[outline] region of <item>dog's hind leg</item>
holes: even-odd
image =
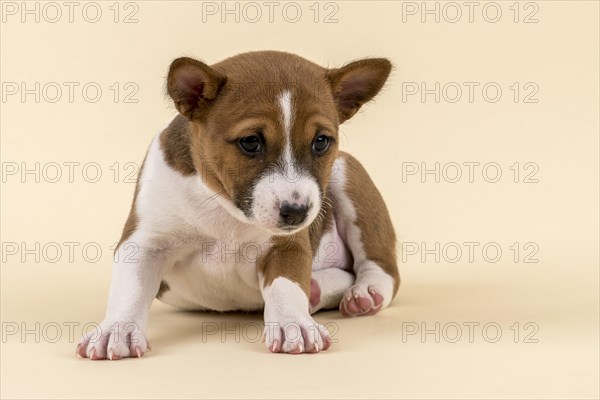
[[[327,309],[338,308],[343,295],[354,283],[355,279],[354,275],[350,272],[339,268],[332,267],[314,271],[312,271],[310,294],[310,310],[311,314],[323,309]]]
[[[336,161],[330,185],[330,193],[334,202],[335,218],[339,233],[346,244],[352,256],[352,267],[356,277],[356,283],[346,290],[339,304],[340,310],[344,316],[351,316],[371,315],[388,306],[399,288],[400,278],[396,258],[396,243],[394,230],[385,204],[379,192],[365,170],[356,159],[345,153],[340,152],[340,156]]]

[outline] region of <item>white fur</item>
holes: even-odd
[[[341,268],[332,267],[318,270],[313,270],[311,278],[316,281],[320,289],[320,299],[318,303],[310,309],[311,314],[323,309],[337,308],[342,300],[344,294],[349,288],[353,286],[355,279],[354,275],[350,272]]]
[[[265,324],[264,338],[267,348],[272,351],[293,352],[321,351],[325,346],[325,342],[330,339],[326,328],[316,323],[309,314],[309,307],[308,298],[299,285],[286,278],[280,277],[273,280],[271,285],[263,288],[263,296],[265,300],[265,308],[264,312]]]
[[[285,143],[283,156],[283,160],[286,166],[293,167],[293,162],[291,148],[291,138],[292,120],[293,116],[292,111],[292,106],[291,91],[284,91],[278,98],[279,105],[282,113],[282,121],[284,130],[285,138]]]
[[[338,230],[338,225],[334,217],[333,219],[332,217],[331,226],[323,235],[313,258],[312,270],[315,271],[330,268],[339,268],[351,270],[352,266],[352,257]]]

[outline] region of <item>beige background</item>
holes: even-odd
[[[319,23],[314,21],[313,2],[299,2],[303,15],[297,24],[283,19],[281,2],[270,24],[265,5],[261,22],[220,20],[220,14],[203,18],[201,1],[120,3],[117,24],[111,2],[98,2],[103,13],[99,23],[86,22],[81,13],[87,2],[79,2],[70,24],[66,7],[62,6],[62,19],[52,24],[56,11],[47,7],[37,23],[5,3],[1,31],[1,80],[4,85],[1,115],[2,197],[2,234],[1,305],[3,333],[1,352],[1,393],[3,398],[148,398],[241,397],[396,398],[598,398],[598,264],[599,7],[596,1],[541,1],[518,4],[520,22],[514,22],[514,2],[496,2],[503,14],[496,24],[483,19],[495,18],[494,5],[478,3],[470,23],[466,5],[458,22],[450,23],[455,11],[441,1],[439,24],[432,15],[406,15],[418,3],[344,1],[320,5]],[[187,54],[211,63],[236,53],[260,49],[283,49],[333,67],[363,56],[388,56],[397,68],[377,100],[342,127],[344,148],[361,159],[386,198],[399,237],[408,249],[401,264],[402,287],[391,307],[373,318],[344,319],[336,312],[319,313],[316,320],[335,325],[336,346],[324,354],[304,356],[270,355],[260,343],[253,343],[260,315],[184,314],[157,302],[151,311],[149,337],[155,349],[140,361],[96,362],[76,359],[67,324],[74,323],[77,338],[85,323],[102,320],[109,282],[112,244],[117,241],[128,211],[134,187],[124,179],[142,159],[149,140],[175,115],[172,105],[163,97],[165,69],[173,58]],[[463,89],[462,99],[451,104],[452,91],[436,103],[432,95],[403,98],[408,82],[426,83],[428,88],[457,81]],[[51,84],[37,104],[33,96],[10,95],[12,83],[33,88],[55,82],[63,87],[63,97],[55,103]],[[448,169],[437,184],[432,175],[402,175],[414,163],[433,169],[436,162]],[[102,96],[95,104],[84,100],[80,89],[89,81],[101,86]],[[488,183],[481,174],[483,164],[496,162],[503,174],[498,183]],[[484,99],[480,88],[490,81],[502,88],[502,96],[495,104]],[[498,262],[487,262],[480,251],[487,242],[503,250]],[[440,243],[439,262],[430,253],[423,262],[414,247],[433,249]],[[454,171],[448,163],[463,165],[461,181],[450,184]],[[224,323],[225,330],[237,328],[240,337],[208,331]],[[440,335],[407,335],[410,328],[437,330]],[[32,174],[21,176],[22,168],[33,168],[40,162],[40,183]],[[454,253],[447,243],[460,243],[464,255],[453,264]],[[480,162],[471,184],[465,163]],[[79,82],[71,103],[64,82]],[[463,82],[478,82],[472,103]],[[471,263],[464,242],[479,242]],[[525,103],[523,96],[537,87],[536,103]],[[324,15],[335,10],[338,23],[323,23]],[[522,182],[537,164],[536,183]],[[136,103],[125,103],[123,97],[134,87]],[[126,24],[121,20],[132,11],[139,22]],[[65,163],[77,162],[71,183]],[[516,184],[511,166],[517,161],[521,172]],[[52,184],[56,171],[54,162],[61,166],[62,179]],[[520,86],[520,101],[514,102],[513,82]],[[114,102],[114,81],[120,86],[120,98]],[[467,323],[478,324],[470,341]],[[503,331],[497,342],[491,344],[497,326]],[[101,167],[102,177],[94,184],[95,168]],[[75,242],[72,259],[68,255],[68,242]],[[538,23],[522,22],[532,12]],[[453,344],[457,323],[463,331]],[[512,246],[516,241],[520,250],[517,261]],[[21,337],[23,328],[33,332]]]

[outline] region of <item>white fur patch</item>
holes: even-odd
[[[299,285],[284,277],[279,277],[274,280],[270,286],[263,288],[263,296],[265,300],[264,318],[265,322],[265,344],[270,351],[277,352],[317,352],[324,349],[329,338],[326,328],[316,323],[310,315],[308,298]]]
[[[284,145],[282,153],[279,159],[279,167],[267,173],[255,184],[252,195],[253,201],[252,210],[252,216],[260,226],[276,234],[290,234],[302,229],[309,225],[317,215],[321,206],[320,192],[316,180],[311,176],[298,169],[297,164],[293,156],[291,138],[294,119],[292,95],[290,91],[285,91],[278,96],[277,101],[281,110],[281,120],[284,132]],[[286,202],[292,205],[304,206],[309,208],[306,220],[292,231],[283,231],[278,228],[280,207]]]
[[[291,161],[291,143],[290,139],[291,139],[292,116],[292,106],[291,91],[285,91],[279,96],[278,100],[282,113],[282,119],[286,141],[286,146],[284,154],[284,158],[288,159],[285,161]]]

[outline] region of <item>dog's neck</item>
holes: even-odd
[[[213,160],[203,160],[201,152],[193,149],[191,135],[200,133],[195,131],[200,127],[179,114],[160,135],[158,139],[160,151],[166,164],[182,176],[193,181],[193,202],[197,204],[197,213],[207,215],[201,220],[214,222],[214,224],[205,224],[197,227],[198,233],[223,241],[252,242],[261,243],[270,241],[273,235],[271,232],[244,221],[240,210],[232,204],[228,198],[224,198],[224,191],[213,188],[216,184],[208,185],[206,175],[210,172],[198,170],[212,164]]]

